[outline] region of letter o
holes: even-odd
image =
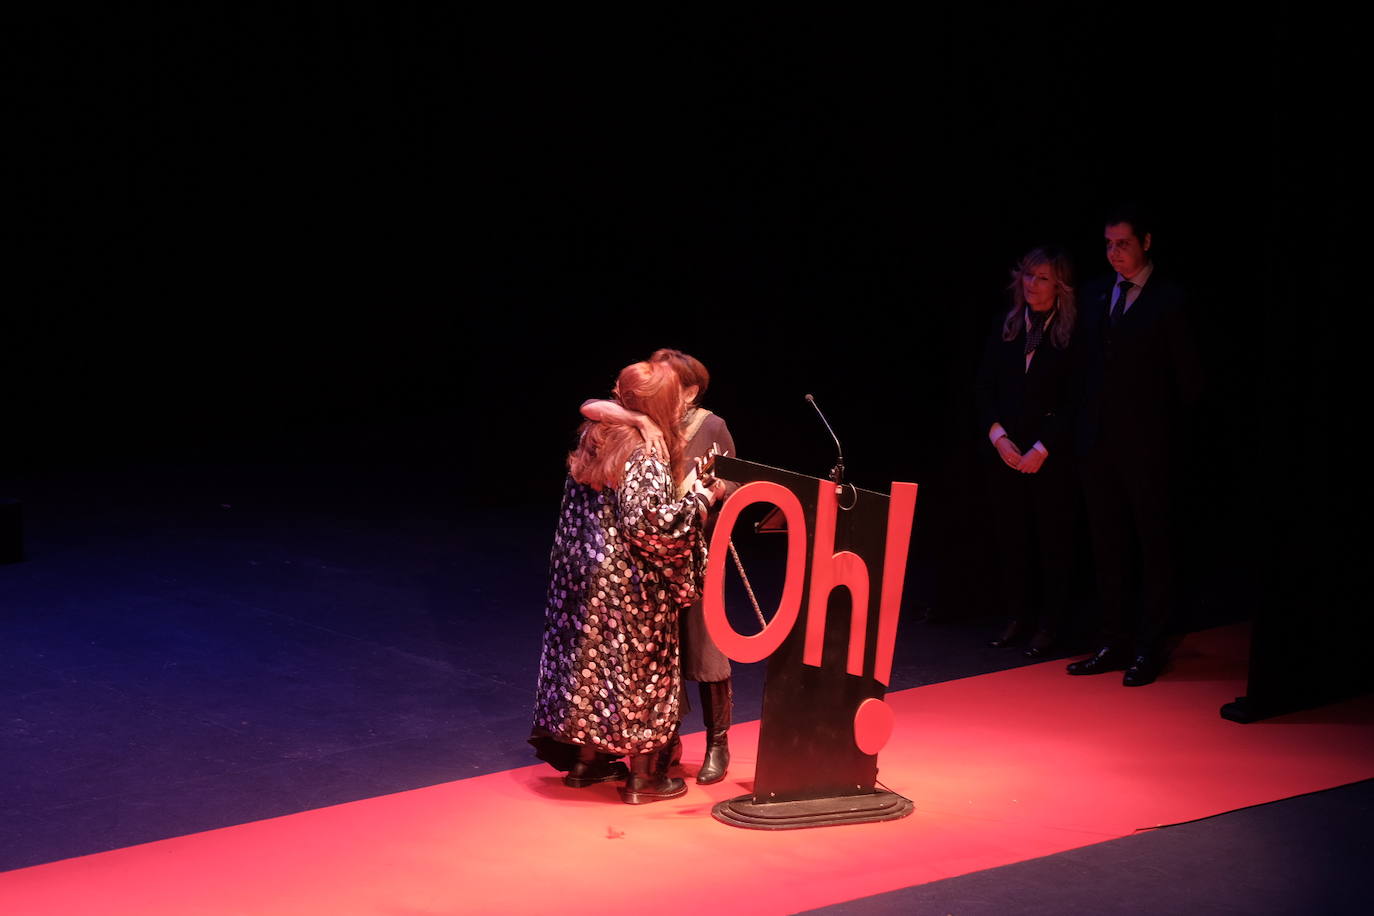
[[[769,656],[788,636],[799,614],[804,583],[806,556],[806,521],[800,501],[792,491],[779,484],[767,481],[755,481],[741,486],[726,502],[716,523],[709,549],[710,554],[703,598],[703,611],[708,633],[719,649],[730,659],[745,663],[759,661]],[[784,585],[779,606],[771,621],[758,634],[751,636],[742,635],[733,629],[726,614],[724,592],[726,563],[721,561],[728,551],[732,529],[743,509],[757,502],[767,502],[779,507],[787,522],[788,550]]]

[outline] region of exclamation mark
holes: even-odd
[[[873,678],[886,687],[890,682],[910,538],[918,487],[914,483],[893,482],[889,504],[878,625]],[[893,709],[883,699],[869,698],[860,704],[854,716],[854,737],[856,745],[865,754],[876,755],[890,739],[895,719]]]

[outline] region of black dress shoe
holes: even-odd
[[[1162,667],[1162,661],[1158,656],[1143,654],[1136,657],[1123,675],[1123,686],[1134,687],[1147,685],[1155,681],[1159,674]]]
[[[1018,645],[1025,641],[1028,628],[1021,620],[1013,620],[1007,626],[1001,635],[988,643],[989,647],[996,648],[1003,648]]]
[[[1067,666],[1067,673],[1071,675],[1094,675],[1122,669],[1127,667],[1130,658],[1121,651],[1112,647],[1103,647],[1091,658],[1072,663]]]

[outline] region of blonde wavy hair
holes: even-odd
[[[1012,271],[1010,289],[1013,303],[1004,320],[1002,331],[1002,340],[1013,341],[1022,333],[1025,323],[1024,312],[1026,304],[1022,279],[1042,265],[1049,265],[1055,278],[1055,316],[1048,329],[1048,336],[1055,347],[1063,350],[1070,342],[1077,315],[1072,262],[1067,252],[1057,247],[1043,246],[1032,250],[1023,257]]]

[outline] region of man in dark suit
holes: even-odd
[[[1185,312],[1184,292],[1153,266],[1150,253],[1154,238],[1140,213],[1126,209],[1108,216],[1105,229],[1106,253],[1116,275],[1083,295],[1078,371],[1079,403],[1076,435],[1101,602],[1100,647],[1093,657],[1068,665],[1068,674],[1087,675],[1125,669],[1123,684],[1136,687],[1154,682],[1165,662],[1164,641],[1175,607],[1175,568],[1171,522],[1171,470],[1182,446],[1180,428],[1184,410],[1195,401],[1201,387],[1201,373]],[[1128,603],[1128,584],[1138,555],[1143,605],[1137,616]]]

